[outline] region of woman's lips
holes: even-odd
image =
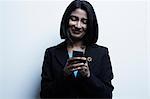
[[[73,31],[74,34],[80,34],[82,32],[80,31]]]

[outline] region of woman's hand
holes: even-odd
[[[87,60],[86,62],[81,68],[79,71],[83,77],[88,77],[86,78],[90,77],[90,72]]]
[[[64,71],[66,75],[71,75],[71,73],[75,71],[79,71],[82,76],[85,77],[90,77],[90,72],[87,59],[84,57],[75,57],[68,59],[65,68],[64,66]]]

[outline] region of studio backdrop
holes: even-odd
[[[41,77],[43,59],[46,48],[56,45],[62,41],[59,34],[60,24],[62,16],[66,8],[71,1],[69,0],[1,0],[0,3],[0,99],[36,99],[39,97]],[[149,30],[148,28],[150,21],[149,23],[148,15],[150,18],[149,7],[149,2],[145,0],[88,0],[94,7],[97,16],[99,27],[99,38],[97,44],[108,47],[113,69],[114,77],[112,81],[114,88],[113,95],[113,99],[150,99],[149,95],[148,88],[150,89],[150,80],[147,80],[150,78],[148,70],[150,69],[148,66],[150,58],[150,53],[147,51],[150,50],[150,35],[148,34]]]

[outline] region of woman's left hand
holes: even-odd
[[[86,59],[86,63],[85,61],[84,65],[82,65],[80,69],[79,70],[79,71],[83,77],[88,77],[86,78],[90,77],[90,70],[88,65],[88,61]],[[84,61],[85,57],[81,57],[81,61],[83,59]]]

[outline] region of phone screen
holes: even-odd
[[[73,57],[83,57],[83,52],[79,51],[73,51]]]
[[[83,57],[84,56],[83,52],[79,51],[73,51],[73,57]],[[85,63],[87,61],[79,59],[78,59],[74,62],[77,63]]]

